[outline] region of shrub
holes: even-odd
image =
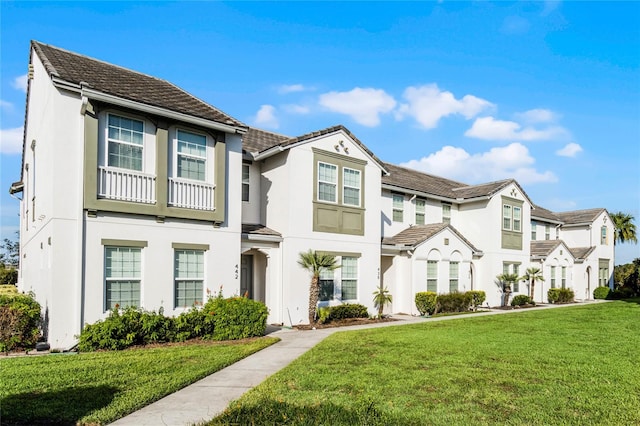
[[[471,301],[471,307],[474,311],[485,302],[486,298],[486,293],[483,291],[467,291],[469,292],[466,292]]]
[[[607,299],[610,292],[610,288],[605,286],[599,286],[594,289],[593,293],[594,299]]]
[[[631,298],[635,296],[635,291],[632,289],[628,287],[620,287],[611,292],[608,293],[607,299],[611,300],[615,300],[626,299]]]
[[[174,319],[175,337],[175,341],[184,341],[196,338],[205,338],[212,339],[213,335],[214,325],[213,310],[204,311],[206,309],[195,306],[190,309],[182,313]]]
[[[233,340],[251,337],[263,336],[266,329],[266,322],[268,314],[268,308],[261,302],[243,297],[235,297],[224,299],[220,297],[210,299],[204,306],[203,311],[207,316],[212,316],[214,325],[212,338],[215,340]],[[207,338],[210,336],[203,336]]]
[[[10,266],[8,267],[0,263],[0,284],[11,284],[15,285],[18,280],[18,270],[14,267]]]
[[[324,324],[330,320],[330,316],[331,310],[329,307],[321,307],[319,308],[318,309],[318,321],[320,324]]]
[[[420,292],[416,293],[415,298],[415,303],[418,310],[422,316],[429,315],[433,315],[435,311],[437,302],[437,294],[434,292],[430,292]]]
[[[573,290],[566,288],[550,288],[547,294],[549,303],[570,303],[574,302],[575,296]]]
[[[436,312],[464,312],[469,310],[471,305],[471,301],[472,295],[455,291],[448,294],[444,294],[438,295],[437,299],[437,303]]]
[[[17,348],[21,348],[26,349],[34,347],[40,335],[41,315],[41,305],[34,299],[32,294],[6,293],[0,295],[0,351],[4,352],[8,352]]]
[[[17,294],[18,290],[16,286],[12,284],[1,284],[0,287],[0,294]]]
[[[511,306],[535,305],[535,303],[529,296],[525,295],[517,295],[512,299],[511,304]]]
[[[367,308],[360,304],[341,304],[343,305],[334,306],[330,308],[330,315],[329,313],[330,320],[336,320],[352,318],[368,318],[369,314]]]

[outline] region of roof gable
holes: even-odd
[[[434,224],[419,225],[415,225],[405,229],[392,237],[383,238],[383,244],[392,245],[399,245],[414,248],[426,242],[447,229],[475,253],[481,253],[478,249],[450,224],[442,223],[432,223]]]
[[[595,209],[590,209],[570,211],[557,213],[554,213],[558,218],[564,222],[564,224],[571,225],[590,224],[594,222],[598,217],[602,213],[607,211],[603,208],[593,208]]]
[[[84,87],[116,97],[220,123],[231,126],[245,128],[244,124],[169,82],[164,80],[111,64],[36,41],[31,41],[32,47],[42,62],[50,76],[80,87]]]
[[[563,240],[535,240],[530,242],[530,257],[545,258],[552,254],[556,250],[561,247],[565,249],[567,253],[573,257],[576,257],[570,248],[566,244]]]

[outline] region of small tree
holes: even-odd
[[[319,253],[310,249],[307,253],[303,252],[299,253],[299,258],[298,262],[302,267],[306,269],[311,273],[312,277],[309,290],[309,323],[311,324],[315,323],[317,306],[319,299],[319,281],[320,273],[324,270],[334,270],[340,267],[337,263],[337,259],[332,255],[324,253]]]
[[[529,286],[530,294],[529,296],[531,300],[534,300],[534,289],[536,281],[544,281],[544,278],[540,269],[536,267],[531,267],[526,270],[526,274],[518,279],[525,281],[528,281],[530,285]]]
[[[378,319],[382,318],[384,307],[388,304],[392,303],[392,296],[387,288],[381,286],[373,293],[374,297],[373,300],[374,306],[378,311]]]
[[[497,275],[495,283],[499,288],[503,295],[502,302],[502,306],[507,306],[509,301],[510,295],[512,292],[513,284],[519,280],[518,274],[503,273],[505,274]]]

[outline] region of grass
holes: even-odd
[[[426,425],[490,424],[531,425],[640,424],[640,375],[638,365],[640,299],[629,304],[622,301],[545,310],[530,310],[504,315],[462,318],[455,320],[334,334],[290,365],[232,404],[226,412],[209,424],[364,425]]]
[[[219,343],[205,342],[145,349],[145,348],[111,352],[83,353],[76,355],[61,354],[0,359],[0,383],[1,419],[3,425],[34,424],[105,424],[122,417],[276,342],[277,338],[262,338],[245,341]]]

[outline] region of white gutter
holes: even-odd
[[[156,115],[158,115],[196,125],[222,131],[228,133],[244,134],[248,131],[246,128],[225,124],[162,108],[135,101],[125,99],[104,93],[85,87],[69,83],[56,77],[52,77],[53,84],[60,88],[80,93],[83,97],[133,109]]]
[[[475,197],[470,199],[456,198],[452,198],[440,196],[429,193],[418,191],[383,183],[381,186],[383,190],[384,189],[397,192],[402,192],[407,194],[419,196],[431,199],[436,200],[444,201],[457,204],[465,204],[484,200],[488,200],[492,198],[492,196]]]
[[[252,234],[242,233],[241,235],[242,239],[250,240],[254,241],[273,242],[282,242],[283,238],[278,236],[266,235],[262,235]]]

